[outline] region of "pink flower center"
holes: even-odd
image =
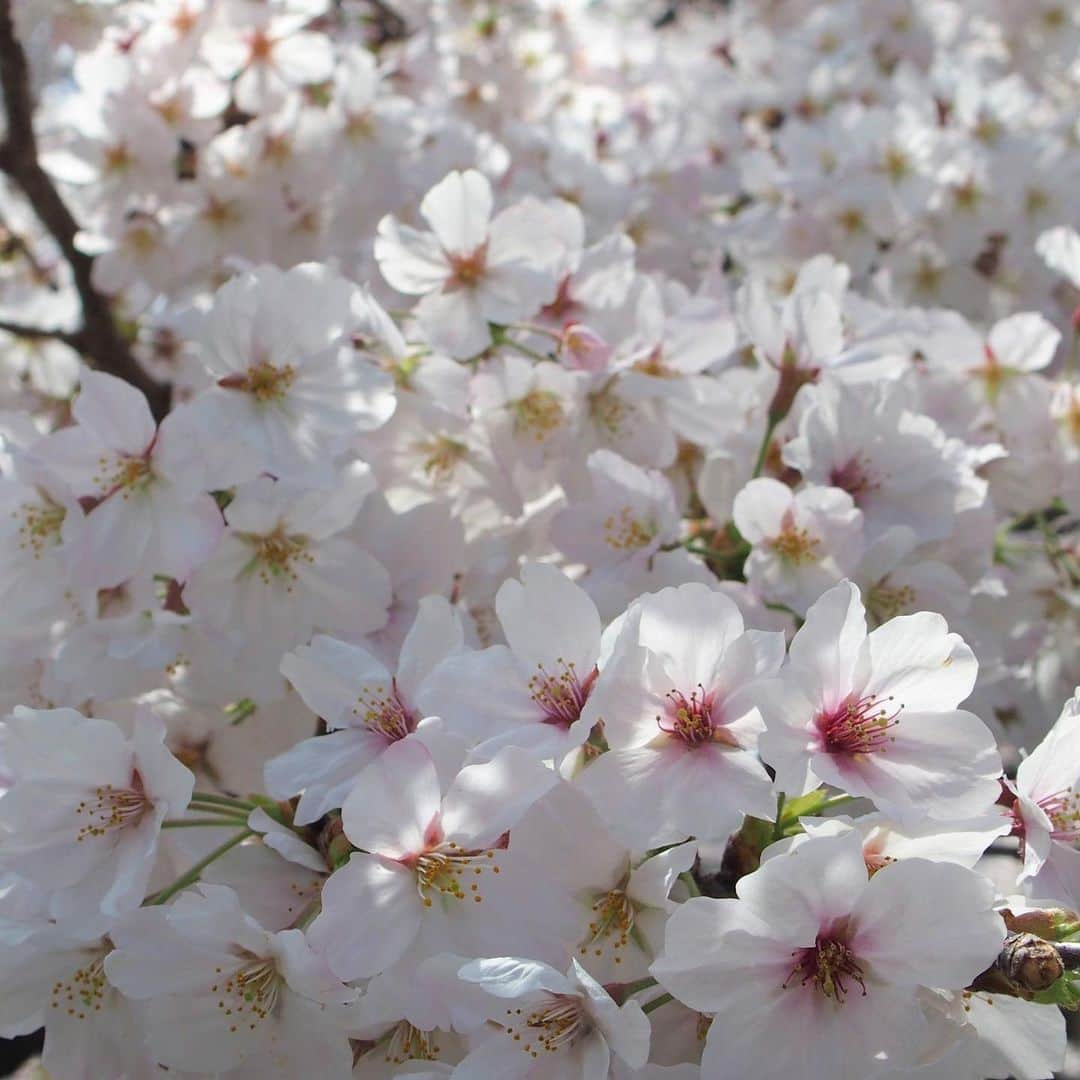
[[[140,775],[134,770],[129,788],[116,788],[111,785],[104,785],[95,789],[92,797],[86,798],[77,805],[75,813],[83,823],[76,837],[77,842],[101,837],[114,830],[120,830],[137,825],[151,805],[146,795]]]
[[[892,702],[893,697],[879,698],[873,694],[858,698],[850,696],[836,708],[819,713],[815,718],[814,723],[821,737],[823,749],[831,754],[862,754],[884,751],[893,740],[890,730],[898,724],[902,705],[890,712],[886,703]]]
[[[715,694],[706,691],[700,683],[689,697],[679,690],[671,690],[665,695],[668,700],[665,714],[656,716],[657,724],[661,731],[692,749],[714,742],[722,742],[733,746],[737,744],[714,715],[716,707]]]
[[[851,983],[857,983],[864,997],[867,993],[863,972],[855,955],[843,939],[842,933],[819,933],[814,946],[797,950],[792,953],[795,963],[783,986],[784,990],[796,984],[802,987],[809,985],[823,996],[842,1005]]]
[[[418,718],[401,699],[396,683],[396,679],[392,679],[389,692],[382,686],[376,687],[373,691],[362,694],[353,708],[353,714],[358,716],[369,730],[382,735],[391,743],[403,739],[417,728]]]
[[[528,689],[532,699],[544,714],[543,723],[568,730],[579,718],[598,676],[598,671],[595,666],[584,679],[579,676],[574,661],[566,661],[560,657],[555,660],[557,669],[553,674],[541,663],[537,665],[537,672],[528,679]]]
[[[449,282],[452,287],[461,288],[472,288],[482,280],[486,272],[487,244],[485,243],[468,254],[448,254],[447,258],[452,271],[452,277]]]
[[[1037,804],[1046,814],[1052,824],[1051,839],[1067,844],[1073,844],[1080,840],[1080,795],[1070,790],[1064,790],[1037,800]],[[1014,826],[1013,834],[1023,836],[1024,828],[1019,808],[1019,799],[1012,807],[1014,819],[1018,822],[1018,827]]]
[[[854,456],[846,462],[831,469],[829,477],[830,484],[849,493],[857,503],[861,497],[880,486],[868,469],[865,461],[858,456]]]

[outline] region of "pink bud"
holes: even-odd
[[[561,347],[564,360],[568,367],[591,372],[598,372],[604,370],[612,352],[611,346],[594,331],[584,324],[572,323],[566,326],[563,332]]]

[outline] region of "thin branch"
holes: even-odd
[[[99,369],[124,379],[138,388],[146,395],[154,415],[160,419],[169,409],[169,388],[153,379],[139,365],[117,327],[108,301],[94,286],[92,280],[93,259],[76,247],[75,240],[79,228],[53,183],[40,164],[34,130],[30,72],[26,54],[15,32],[11,0],[0,0],[0,82],[7,115],[7,134],[0,146],[0,168],[24,194],[42,224],[55,240],[64,258],[70,265],[82,308],[83,326],[73,339]]]
[[[19,337],[30,340],[57,340],[76,349],[81,349],[82,345],[80,334],[53,328],[32,326],[0,318],[0,330]]]

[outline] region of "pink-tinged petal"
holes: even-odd
[[[143,569],[142,563],[153,536],[152,506],[150,500],[137,496],[131,500],[116,494],[98,505],[80,522],[67,551],[72,583],[81,588],[111,588],[122,584]]]
[[[382,275],[393,288],[407,295],[422,295],[441,289],[452,273],[448,260],[433,235],[398,223],[391,215],[380,220],[374,244],[374,253]]]
[[[740,880],[736,888],[739,897],[753,913],[765,921],[779,934],[794,944],[812,945],[822,927],[846,915],[866,887],[868,876],[859,835],[852,832],[840,836],[815,839],[792,849],[789,857],[772,859],[762,864],[760,869]]]
[[[333,972],[344,981],[372,976],[389,968],[401,958],[419,933],[424,909],[414,873],[401,865],[372,855],[357,853],[328,879],[322,894],[323,910],[308,930],[308,937],[313,947],[324,954]]]
[[[546,991],[558,994],[576,994],[577,989],[565,975],[546,964],[528,960],[506,957],[478,959],[465,964],[458,970],[458,978],[481,985],[486,992],[500,998],[513,999]]]
[[[1034,750],[1022,760],[1017,770],[1016,783],[1018,790],[1035,800],[1073,790],[1080,780],[1080,718],[1064,714]]]
[[[710,1013],[748,1001],[747,991],[750,986],[766,997],[783,983],[791,969],[791,942],[770,939],[766,928],[738,900],[697,897],[680,904],[668,920],[662,954],[651,966],[650,971],[663,987],[692,1009]]]
[[[418,738],[410,737],[394,744],[358,777],[356,785],[342,807],[342,823],[346,834],[356,847],[392,858],[401,858],[425,850],[429,828],[437,821],[441,799],[440,785],[434,761],[426,746]]]
[[[401,646],[398,670],[398,686],[406,700],[411,702],[423,682],[438,665],[449,656],[461,650],[464,642],[464,630],[457,610],[442,596],[428,596],[421,599],[416,617]]]
[[[415,312],[432,345],[457,359],[467,359],[485,350],[492,343],[488,321],[473,290],[460,289],[447,292],[427,294],[416,306]]]
[[[445,252],[454,255],[471,255],[486,242],[493,204],[491,185],[485,176],[475,170],[451,172],[427,193],[420,205],[420,213],[435,234]]]
[[[331,78],[334,68],[334,53],[330,39],[324,34],[312,32],[297,32],[277,40],[273,47],[273,63],[285,78],[292,84],[321,83]]]
[[[811,699],[827,708],[834,707],[865,679],[866,662],[861,655],[866,635],[865,613],[858,588],[849,581],[844,581],[830,589],[813,604],[807,613],[806,620],[791,643],[789,657],[791,672],[799,681],[803,690]]]
[[[365,770],[387,749],[388,741],[384,736],[361,729],[348,728],[301,741],[282,754],[270,759],[263,768],[267,792],[275,799],[287,799],[299,794],[300,798],[295,814],[296,825],[307,825],[317,820],[331,810],[341,807]]]
[[[181,582],[186,581],[192,572],[211,556],[225,530],[225,523],[216,501],[208,493],[183,504],[171,503],[166,496],[153,499],[153,509],[155,521],[155,537],[161,564],[154,569]]]
[[[937,613],[921,612],[913,615],[895,617],[870,633],[867,642],[870,658],[871,674],[863,691],[879,698],[893,697],[894,704],[915,711],[945,711],[956,708],[973,690],[979,666],[972,651],[958,635],[948,633],[946,620]]]
[[[854,935],[849,945],[858,958],[890,982],[961,989],[994,963],[1007,931],[1003,921],[993,909],[995,890],[987,879],[969,869],[948,863],[934,863],[920,859],[906,859],[886,866],[874,875],[852,908]]]
[[[280,669],[312,712],[323,719],[331,729],[362,725],[363,710],[359,706],[360,700],[373,694],[380,696],[390,693],[392,686],[392,677],[383,664],[362,647],[341,641],[325,635],[316,635],[310,645],[301,646],[283,657]]]
[[[441,822],[445,836],[465,848],[483,848],[495,842],[502,834],[511,829],[527,810],[559,783],[559,774],[528,752],[515,746],[500,751],[491,761],[466,767],[457,776],[443,801]]]
[[[1031,312],[1013,315],[996,323],[991,329],[987,343],[996,361],[1004,367],[1026,372],[1038,371],[1050,365],[1061,339],[1061,333],[1044,316]]]
[[[660,659],[664,672],[671,681],[669,688],[689,694],[700,684],[710,691],[713,687],[713,675],[725,652],[743,631],[743,619],[736,604],[724,594],[698,583],[690,583],[676,587],[669,587],[640,599],[639,643]]]
[[[585,591],[557,568],[549,564],[531,563],[523,567],[520,581],[508,580],[500,587],[495,600],[495,608],[510,648],[530,676],[540,667],[553,675],[560,675],[571,662],[580,681],[587,678],[597,660],[602,626],[595,604]]]
[[[751,544],[758,544],[780,534],[785,514],[790,510],[793,499],[791,489],[773,478],[758,478],[750,481],[736,494],[733,505],[733,519],[741,535]]]
[[[902,712],[895,726],[890,729],[890,740],[882,750],[863,754],[814,754],[813,769],[823,781],[872,799],[877,806],[900,821],[917,821],[927,816],[950,821],[976,816],[992,806],[1000,793],[1001,759],[992,733],[980,719],[969,712],[959,711],[936,713]]]
[[[109,448],[131,455],[141,455],[149,448],[156,431],[156,424],[144,395],[129,383],[112,375],[94,371],[84,371],[81,376],[79,393],[72,407],[72,414],[76,421]]]

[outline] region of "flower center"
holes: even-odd
[[[609,385],[598,391],[591,393],[588,397],[588,406],[589,414],[595,424],[610,436],[618,435],[628,417],[632,416],[636,410],[634,406],[623,399]]]
[[[19,545],[22,550],[30,549],[35,559],[39,559],[46,548],[57,545],[60,541],[60,531],[67,512],[64,508],[42,495],[40,502],[23,504],[13,511],[13,516],[22,518],[22,522],[18,529]]]
[[[256,29],[249,35],[249,63],[253,64],[264,63],[268,61],[272,55],[274,43],[264,30]]]
[[[830,470],[829,479],[830,484],[849,493],[857,504],[860,497],[879,487],[879,483],[874,480],[865,460],[857,455],[842,464],[835,466]]]
[[[77,843],[92,838],[98,838],[113,830],[117,830],[137,825],[151,805],[147,798],[138,772],[133,772],[130,788],[116,788],[111,785],[104,785],[94,789],[93,795],[79,802],[75,810],[76,814],[83,822],[76,836]]]
[[[229,973],[224,979],[210,987],[211,993],[219,995],[217,1008],[229,1022],[229,1032],[236,1032],[241,1024],[246,1023],[250,1030],[254,1030],[258,1023],[274,1012],[282,980],[272,959],[253,957],[247,963]],[[218,975],[223,974],[223,969],[217,968]]]
[[[537,666],[537,672],[528,679],[528,689],[533,702],[537,704],[545,715],[541,722],[568,730],[579,718],[598,676],[598,669],[594,667],[583,681],[579,676],[574,661],[567,662],[560,657],[555,660],[558,670],[551,674],[541,662]]]
[[[671,690],[665,696],[668,700],[665,714],[656,716],[657,725],[665,734],[679,740],[691,749],[710,743],[719,742],[732,746],[737,745],[730,735],[714,718],[715,697],[700,684],[688,697],[680,690]]]
[[[603,955],[605,941],[609,943],[614,953],[614,963],[619,964],[623,961],[619,951],[627,946],[634,928],[635,916],[635,906],[622,887],[598,895],[591,906],[593,917],[588,926],[587,936],[579,948],[581,956],[587,956],[591,950],[597,958]]]
[[[833,710],[820,713],[814,721],[826,752],[836,754],[860,754],[884,751],[893,740],[890,729],[898,725],[902,704],[890,713],[885,703],[894,701],[892,696],[884,698],[869,695],[857,699],[851,696]]]
[[[65,1011],[70,1018],[84,1020],[92,1013],[101,1011],[104,1002],[111,989],[104,972],[104,960],[109,950],[103,947],[89,952],[87,961],[71,973],[66,980],[56,980],[51,989],[50,1008]]]
[[[769,541],[769,545],[783,560],[798,566],[817,561],[817,551],[821,543],[817,538],[811,537],[806,528],[797,528],[792,520],[785,519],[779,534]]]
[[[884,579],[869,590],[866,600],[866,607],[879,624],[911,610],[916,599],[914,589],[909,586],[895,586],[887,583],[887,579]]]
[[[842,1005],[849,990],[849,983],[858,983],[864,997],[867,992],[862,970],[853,952],[838,938],[819,934],[813,947],[793,951],[795,963],[783,986],[785,990],[797,981],[799,986],[811,985],[824,997]]]
[[[453,288],[471,288],[478,284],[483,278],[486,272],[487,243],[484,243],[469,254],[448,254],[447,258],[452,271],[452,276],[448,284]]]
[[[255,570],[265,585],[276,579],[292,582],[298,578],[294,565],[298,560],[313,564],[314,558],[307,551],[307,538],[302,536],[289,536],[280,527],[272,533],[265,535],[241,534],[241,538],[247,541],[254,549],[253,557],[245,570]],[[287,584],[287,590],[292,590],[292,584]]]
[[[557,394],[551,390],[533,389],[523,397],[511,403],[515,416],[515,431],[525,434],[540,443],[562,424],[564,412],[562,404]]]
[[[1066,790],[1038,800],[1038,804],[1047,815],[1053,826],[1051,834],[1052,839],[1069,844],[1073,844],[1080,839],[1080,795],[1072,791]]]
[[[414,447],[423,457],[422,468],[426,477],[436,483],[445,483],[450,480],[458,464],[466,457],[468,448],[465,444],[446,435],[438,435],[429,439],[417,442]]]
[[[438,1061],[441,1049],[435,1041],[435,1032],[421,1030],[402,1020],[393,1030],[386,1049],[385,1060],[397,1066],[413,1060]]]
[[[283,400],[296,377],[296,370],[290,363],[279,367],[267,361],[260,360],[249,367],[245,372],[227,376],[217,381],[221,388],[238,390],[249,393],[259,402],[265,403]]]
[[[619,511],[608,515],[603,523],[606,544],[617,552],[632,551],[649,545],[658,533],[656,523],[636,517],[632,508],[624,505]]]
[[[540,1005],[525,1015],[522,1009],[506,1009],[508,1020],[504,1026],[504,1032],[516,1042],[520,1042],[522,1051],[537,1059],[541,1052],[554,1053],[572,1046],[578,1038],[587,1033],[591,1026],[581,1000],[571,995],[548,993]]]
[[[496,875],[500,873],[500,867],[495,863],[495,850],[465,850],[454,842],[447,842],[420,854],[403,860],[404,865],[411,867],[416,874],[418,891],[425,907],[432,907],[434,902],[433,893],[445,898],[462,901],[471,895],[475,903],[481,903],[483,899],[480,888],[480,882],[472,879],[481,877],[486,870]]]
[[[397,741],[403,739],[417,728],[418,717],[404,704],[399,695],[396,679],[392,679],[390,690],[382,686],[377,687],[372,691],[361,694],[352,710],[355,715],[361,718],[365,726],[370,730],[384,736],[389,741]]]

